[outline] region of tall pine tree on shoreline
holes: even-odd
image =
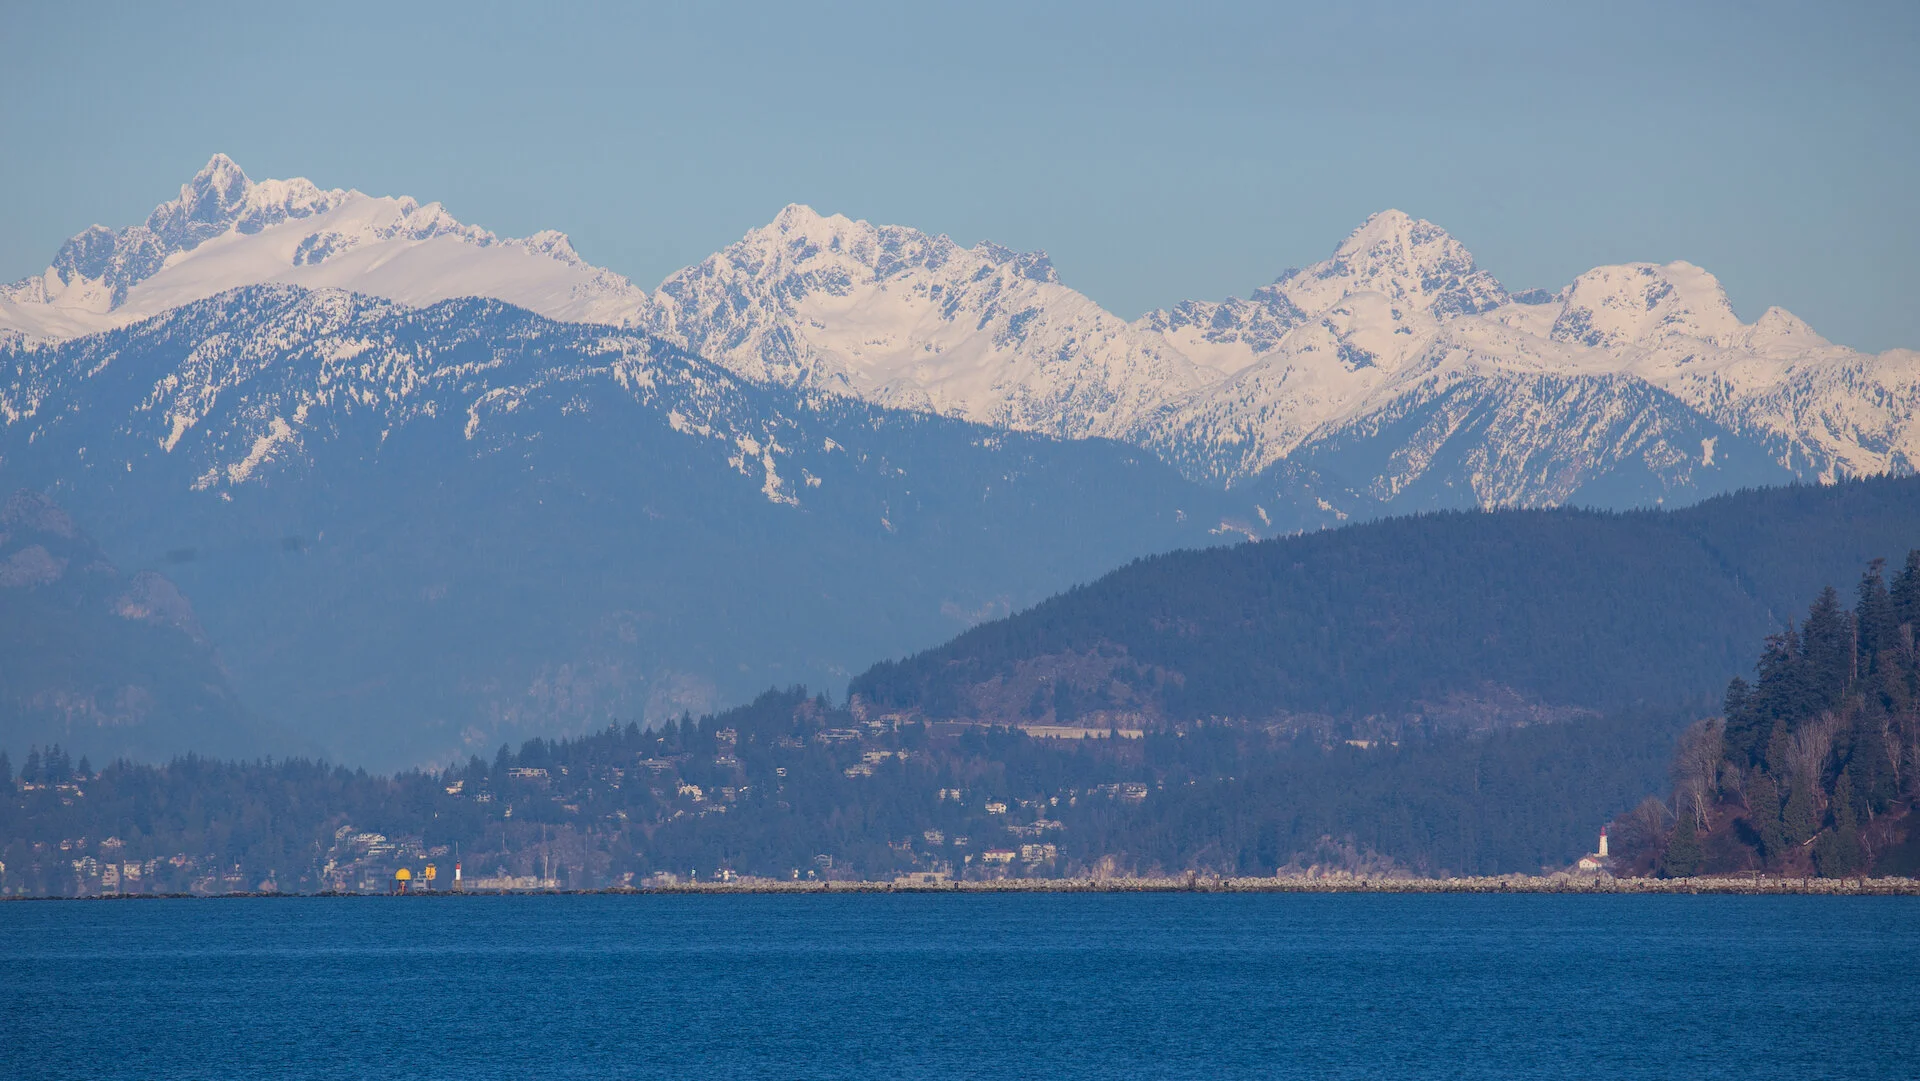
[[[1746,847],[1750,859],[1773,870],[1804,865],[1796,850],[1810,846],[1813,867],[1822,876],[1839,877],[1867,872],[1873,856],[1863,827],[1891,811],[1902,797],[1917,795],[1915,770],[1901,771],[1901,762],[1920,762],[1920,599],[1920,549],[1911,550],[1891,587],[1885,580],[1885,561],[1875,559],[1861,576],[1850,611],[1832,586],[1821,591],[1802,621],[1766,638],[1752,682],[1740,677],[1730,681],[1724,700],[1725,756],[1719,771],[1734,787],[1723,799],[1735,806],[1740,826],[1735,844]],[[1704,851],[1691,814],[1680,814],[1662,849],[1661,870],[1673,875],[1739,869]]]

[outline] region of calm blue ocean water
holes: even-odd
[[[386,898],[0,904],[0,1076],[7,1078],[538,1078],[692,1076],[739,1078],[1920,1078],[1920,900],[1896,898],[1284,895],[866,896]]]

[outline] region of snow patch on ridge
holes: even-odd
[[[248,480],[262,464],[276,457],[281,447],[295,443],[294,431],[284,418],[275,415],[271,421],[268,430],[255,439],[248,453],[243,459],[227,466],[225,473],[230,484],[241,484]]]

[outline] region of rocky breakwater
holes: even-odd
[[[1338,873],[1314,876],[1239,877],[1210,875],[1076,878],[1012,878],[951,881],[794,881],[742,878],[727,882],[675,883],[642,887],[631,892],[662,893],[883,893],[902,892],[993,893],[1022,892],[1405,893],[1529,893],[1891,895],[1920,896],[1920,880],[1909,878],[1791,878],[1749,875],[1659,879],[1570,874],[1481,876],[1440,878],[1366,877]]]

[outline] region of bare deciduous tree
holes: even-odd
[[[1646,864],[1657,858],[1666,845],[1667,824],[1671,816],[1666,805],[1656,797],[1649,796],[1631,811],[1619,817],[1610,836],[1614,854],[1628,862]]]
[[[1709,809],[1714,802],[1720,765],[1725,755],[1725,723],[1721,717],[1701,719],[1687,728],[1680,737],[1672,768],[1674,784],[1674,814],[1692,814],[1696,823],[1702,829],[1711,828]]]
[[[1744,806],[1747,798],[1747,775],[1739,766],[1730,761],[1723,760],[1720,765],[1719,776],[1719,785],[1722,798]]]
[[[1908,739],[1904,755],[1895,761],[1904,761],[1905,768],[1903,776],[1907,784],[1911,785],[1913,778],[1920,778],[1920,731],[1914,731],[1912,737]],[[1909,726],[1911,731],[1916,726]]]
[[[1818,803],[1822,796],[1820,780],[1833,747],[1834,740],[1841,726],[1839,718],[1828,710],[1814,720],[1803,724],[1790,735],[1787,746],[1787,758],[1792,781],[1796,785],[1805,785]]]

